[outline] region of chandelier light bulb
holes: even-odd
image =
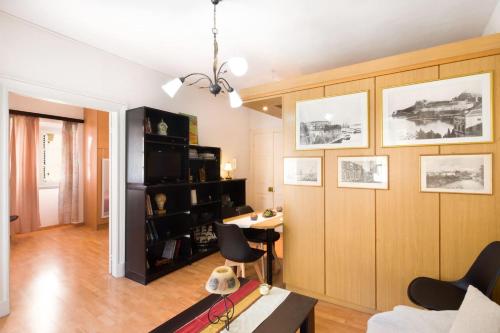
[[[235,58],[231,58],[228,62],[229,67],[232,73],[236,76],[242,76],[247,73],[248,68],[248,64],[245,58],[239,57],[233,57]]]
[[[230,105],[232,108],[236,108],[240,107],[243,103],[241,98],[237,92],[236,90],[232,90],[229,94],[230,101]]]
[[[182,85],[183,82],[182,82],[180,78],[176,78],[172,80],[163,85],[162,88],[165,92],[166,93],[172,98],[174,97]]]

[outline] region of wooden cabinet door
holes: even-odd
[[[419,167],[420,155],[427,154],[439,154],[439,146],[400,147],[388,148],[382,148],[382,92],[383,88],[434,80],[438,79],[438,66],[376,77],[376,131],[377,144],[376,151],[377,155],[389,155],[389,191],[376,191],[376,249],[377,281],[377,309],[382,311],[389,310],[399,304],[412,304],[407,295],[407,287],[414,278],[421,276],[439,278],[439,193],[420,193],[420,172]]]
[[[375,155],[375,114],[374,97],[375,78],[361,80],[332,85],[325,88],[325,97],[350,94],[364,91],[368,91],[369,149],[338,149],[325,151],[325,263],[326,295],[340,302],[344,302],[370,309],[375,309],[375,189],[361,189],[337,188],[338,156],[352,156]]]
[[[324,294],[324,195],[324,187],[283,185],[285,225],[284,223],[284,258],[285,262],[284,269],[284,279],[287,287],[304,290],[315,293]],[[283,105],[283,123],[284,157],[307,156],[324,157],[324,150],[304,151],[295,151],[295,114],[297,101],[321,98],[324,96],[324,88],[322,87],[288,94],[284,96]]]
[[[458,279],[463,276],[482,249],[491,242],[500,239],[500,183],[497,178],[500,173],[500,120],[498,101],[500,101],[500,90],[496,84],[493,93],[493,120],[495,124],[493,131],[495,138],[494,143],[459,145],[444,145],[440,147],[440,154],[470,154],[493,153],[493,195],[457,194],[440,194],[441,200],[441,278],[448,280]],[[440,77],[441,79],[490,71],[493,72],[493,82],[497,82],[500,69],[500,56],[492,56],[447,64],[440,66]]]

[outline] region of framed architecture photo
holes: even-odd
[[[472,194],[492,194],[492,154],[479,154],[471,155],[435,155],[421,156],[421,190],[425,192],[469,193]]]
[[[338,157],[338,187],[340,187],[374,189],[388,189],[388,156],[360,156],[356,157]]]
[[[432,145],[493,142],[492,101],[492,72],[472,75],[384,89],[382,94],[383,104],[383,147],[414,145]]]
[[[304,101],[300,101],[296,103],[296,150],[329,149],[354,148],[365,148],[369,146],[368,102],[368,92],[357,93],[326,98]]]
[[[320,186],[322,185],[322,157],[284,157],[284,185],[297,185]]]

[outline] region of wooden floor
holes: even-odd
[[[38,332],[147,332],[154,328],[205,296],[204,284],[209,274],[214,267],[223,263],[223,258],[216,254],[144,286],[124,278],[116,279],[108,275],[108,230],[93,231],[85,227],[67,226],[14,237],[11,248],[11,315],[0,319],[0,332]],[[317,332],[365,332],[366,322],[370,315],[321,302],[316,306],[316,324]]]

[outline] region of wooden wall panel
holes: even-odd
[[[441,198],[441,278],[448,280],[459,278],[463,276],[479,253],[491,241],[500,239],[500,183],[498,179],[500,172],[500,115],[499,111],[500,89],[495,88],[493,98],[494,104],[495,142],[488,144],[458,145],[448,145],[440,147],[440,154],[483,153],[493,153],[493,176],[494,182],[493,195],[447,194],[440,194]],[[473,74],[486,71],[493,71],[494,82],[498,82],[500,69],[500,55],[447,64],[440,66],[440,78],[446,78],[455,76]]]
[[[418,276],[424,276],[439,278],[439,193],[420,193],[419,158],[421,154],[439,154],[438,146],[413,147],[381,148],[381,141],[382,115],[382,88],[433,80],[438,78],[438,67],[427,68],[383,76],[376,78],[377,155],[389,155],[389,174],[390,190],[376,192],[376,222],[377,310],[389,310],[399,304],[412,304],[407,297],[407,288],[412,279]]]
[[[324,294],[324,187],[296,186],[284,185],[284,213],[286,217],[284,228],[285,237],[284,242],[284,280],[288,287],[300,288],[310,292]],[[303,100],[321,98],[325,95],[322,87],[289,94],[284,96],[283,111],[283,122],[284,156],[316,156],[323,157],[323,151],[295,151],[295,117],[296,101]]]
[[[325,87],[325,97],[343,95],[367,90],[369,94],[369,149],[351,149],[325,150],[325,265],[326,295],[342,302],[346,302],[359,306],[375,309],[375,189],[361,189],[337,188],[338,156],[348,156],[375,155],[375,105],[374,101],[375,87],[374,78],[339,84]]]

